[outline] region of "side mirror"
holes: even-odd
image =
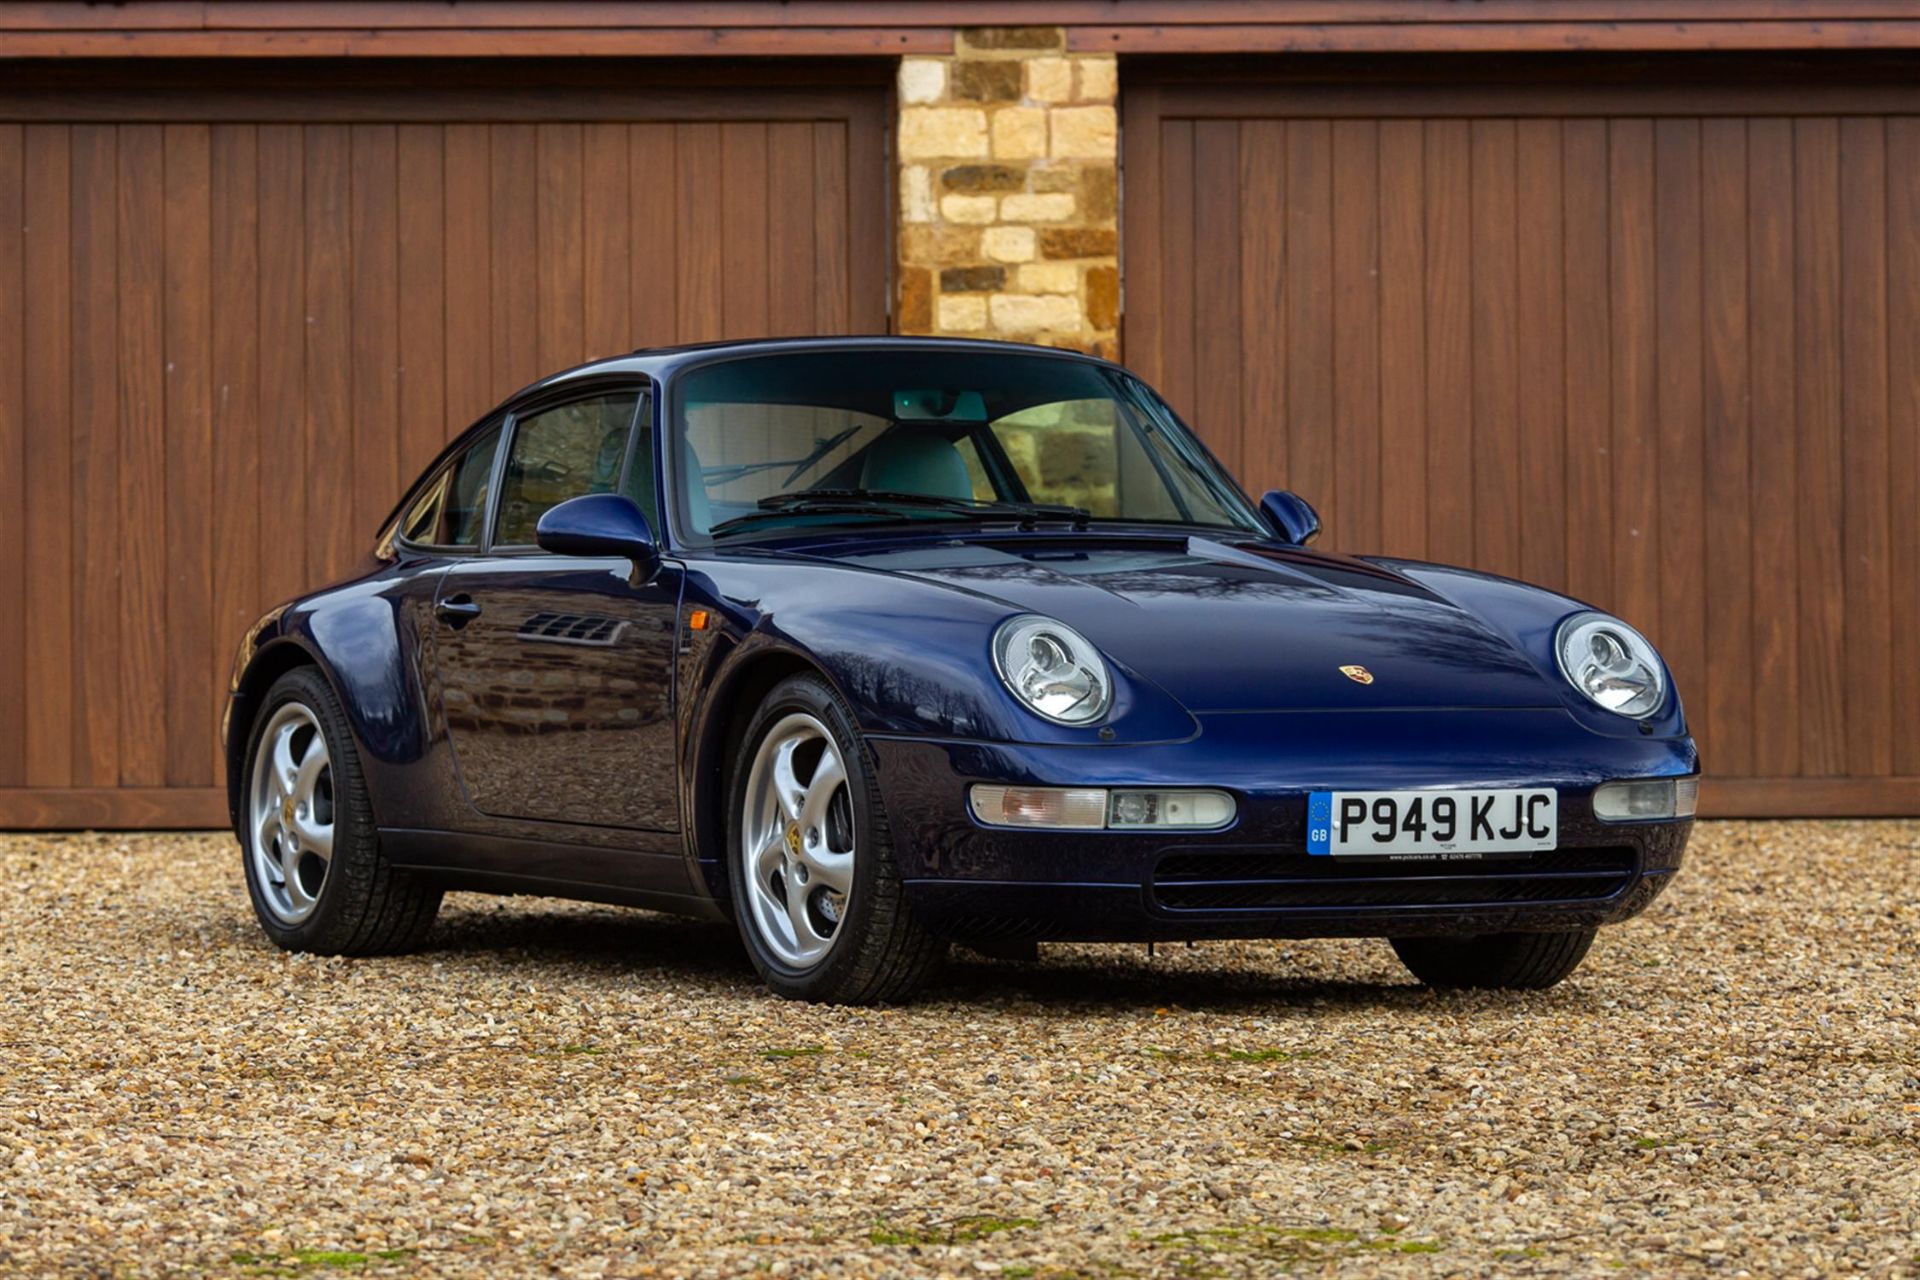
[[[1296,545],[1305,545],[1318,535],[1321,529],[1320,517],[1310,503],[1292,491],[1277,490],[1266,493],[1260,503],[1262,512],[1281,539]]]
[[[570,556],[622,556],[633,562],[639,582],[650,579],[659,567],[659,546],[644,514],[628,496],[611,493],[582,495],[558,504],[541,515],[536,528],[536,542],[543,550]]]

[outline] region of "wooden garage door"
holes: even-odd
[[[1333,548],[1453,561],[1550,585],[1619,613],[1646,631],[1674,666],[1712,777],[1703,804],[1718,813],[1920,813],[1920,123],[1911,91],[1546,88],[1188,87],[1130,88],[1126,116],[1125,357],[1159,384],[1252,489],[1291,486],[1319,505]]]
[[[561,85],[537,93],[284,91],[223,95],[0,94],[0,826],[218,824],[225,814],[216,723],[231,656],[244,627],[269,604],[346,573],[359,560],[400,489],[446,440],[506,394],[551,370],[646,345],[755,335],[885,330],[882,90],[569,91]]]

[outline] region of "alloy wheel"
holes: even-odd
[[[852,890],[857,846],[845,762],[826,725],[810,714],[795,712],[780,719],[763,737],[750,765],[742,813],[739,882],[745,886],[744,905],[760,938],[779,963],[800,971],[816,967],[832,949],[845,919]]]
[[[277,708],[257,742],[250,792],[249,831],[256,879],[269,910],[282,924],[295,925],[305,920],[316,909],[333,856],[335,811],[332,763],[325,736],[316,716],[306,705],[292,701]]]

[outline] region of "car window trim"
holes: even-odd
[[[622,391],[637,391],[639,398],[627,427],[621,467],[616,473],[616,492],[621,492],[636,445],[636,428],[641,416],[640,407],[654,398],[652,378],[626,373],[587,385],[570,383],[510,408],[505,415],[501,442],[490,478],[480,555],[509,557],[546,556],[559,558],[535,544],[500,544],[496,542],[499,508],[507,463],[522,420],[538,416],[553,409]]]
[[[448,487],[452,482],[452,472],[455,461],[481,437],[497,427],[504,437],[506,418],[490,414],[447,445],[423,473],[423,479],[412,488],[397,506],[389,522],[393,532],[388,540],[393,547],[423,555],[447,558],[471,557],[481,553],[481,544],[466,545],[451,543],[413,541],[403,536],[400,523],[426,489],[444,476]],[[496,444],[495,468],[499,460],[498,444]],[[494,471],[489,471],[490,488]],[[443,500],[442,517],[446,513]],[[483,538],[485,532],[483,515]]]

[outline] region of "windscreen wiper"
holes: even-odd
[[[934,495],[852,489],[814,489],[774,495],[759,500],[758,509],[720,522],[708,532],[719,533],[745,524],[793,514],[885,514],[904,508],[928,511],[964,519],[1005,519],[1029,528],[1042,522],[1064,522],[1083,529],[1092,517],[1085,509],[1068,505],[943,497]]]
[[[781,459],[709,468],[703,471],[703,479],[710,483],[726,483],[757,473],[783,467],[792,468],[783,483],[791,483],[863,428],[857,424],[830,436],[816,439],[814,447],[808,454],[798,459]]]

